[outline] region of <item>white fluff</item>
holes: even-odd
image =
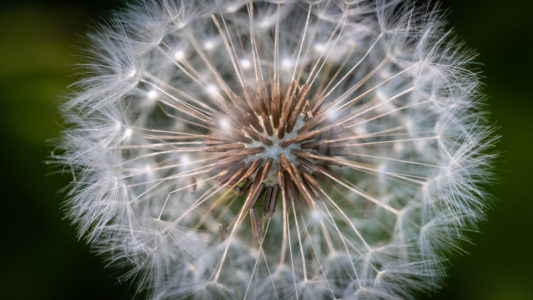
[[[479,110],[478,76],[468,68],[474,57],[444,29],[441,14],[434,6],[415,8],[411,1],[285,0],[211,0],[207,1],[165,0],[136,2],[115,15],[90,38],[88,72],[64,107],[65,118],[74,125],[65,131],[56,160],[73,170],[74,177],[68,197],[68,214],[78,226],[80,235],[113,262],[126,265],[127,275],[139,279],[139,290],[147,289],[153,299],[410,299],[415,292],[434,290],[443,275],[442,257],[482,216],[486,201],[480,185],[489,179],[491,131]],[[210,155],[197,149],[205,146],[186,136],[202,131],[188,122],[207,124],[189,114],[191,106],[205,113],[216,109],[217,100],[229,101],[226,89],[241,94],[243,85],[256,88],[258,77],[270,79],[277,69],[283,87],[298,75],[301,83],[311,79],[314,92],[327,83],[325,106],[331,105],[327,117],[340,122],[346,136],[353,136],[345,159],[358,164],[334,168],[344,181],[323,181],[329,197],[318,198],[316,208],[288,206],[284,217],[281,200],[266,228],[263,245],[250,233],[248,219],[224,241],[218,224],[234,224],[241,199],[230,204],[220,199],[226,191],[202,169]],[[283,236],[283,218],[288,222],[287,235]],[[191,193],[191,179],[196,180],[196,192]],[[223,129],[232,130],[228,122],[221,121]],[[250,42],[253,31],[257,52]],[[288,248],[282,258],[283,240]],[[216,18],[223,33],[214,24]],[[274,39],[279,29],[279,42]]]

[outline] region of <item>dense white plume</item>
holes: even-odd
[[[481,113],[478,76],[470,70],[474,55],[463,47],[444,26],[441,13],[434,4],[418,8],[410,1],[314,0],[299,1],[193,0],[138,1],[112,16],[91,35],[85,77],[74,85],[74,95],[64,104],[64,116],[73,125],[66,130],[54,157],[73,177],[68,199],[68,214],[91,245],[137,280],[139,288],[155,299],[408,299],[437,287],[444,273],[445,256],[482,217],[487,198],[479,185],[490,180],[491,129]],[[247,181],[259,181],[260,171],[228,187],[229,177],[238,166],[273,160],[273,168],[262,179],[266,194],[245,186]],[[275,127],[275,100],[278,93],[288,108],[279,115],[289,124],[292,112],[294,129],[278,136],[259,131]],[[263,112],[267,118],[246,127],[256,133],[240,130],[249,120],[240,116],[241,103],[249,103],[252,94],[266,98],[267,108],[253,106],[242,115],[257,120]],[[221,142],[212,138],[215,134],[240,135],[242,150],[212,151]],[[291,179],[280,183],[274,166]],[[249,151],[226,164],[234,151]],[[281,153],[294,168],[282,169]],[[275,188],[282,191],[268,202]],[[255,191],[259,200],[250,206]],[[291,90],[302,98],[289,97]]]

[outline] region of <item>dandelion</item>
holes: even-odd
[[[482,216],[485,198],[480,186],[489,177],[491,130],[479,110],[478,75],[468,69],[474,56],[453,39],[436,7],[416,8],[410,1],[232,0],[189,1],[163,0],[131,4],[127,10],[117,13],[91,37],[89,72],[76,86],[76,92],[64,106],[65,116],[74,126],[66,130],[56,158],[75,176],[69,193],[68,212],[82,236],[113,263],[127,268],[126,277],[136,277],[139,287],[155,299],[406,299],[437,287],[444,272],[445,255]]]

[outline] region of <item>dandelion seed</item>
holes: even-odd
[[[127,262],[128,274],[139,279],[138,286],[155,299],[386,299],[413,298],[413,293],[434,290],[442,276],[442,256],[481,217],[485,203],[480,185],[490,176],[491,130],[478,110],[478,78],[469,68],[473,56],[460,48],[445,29],[437,8],[417,8],[409,1],[239,1],[163,1],[144,2],[116,15],[112,26],[93,36],[91,76],[80,82],[78,91],[65,105],[65,114],[75,125],[67,131],[55,159],[73,169],[76,179],[69,194],[69,215],[92,245],[114,263]]]

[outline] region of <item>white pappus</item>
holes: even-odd
[[[480,109],[479,76],[471,70],[474,55],[452,37],[436,4],[416,8],[412,1],[314,0],[207,0],[138,1],[112,16],[90,36],[86,72],[62,110],[71,127],[65,131],[54,157],[74,177],[68,193],[68,214],[79,229],[79,234],[114,264],[123,265],[127,273],[152,299],[405,299],[436,288],[444,274],[444,256],[482,216],[487,197],[479,185],[490,180],[492,131]]]

